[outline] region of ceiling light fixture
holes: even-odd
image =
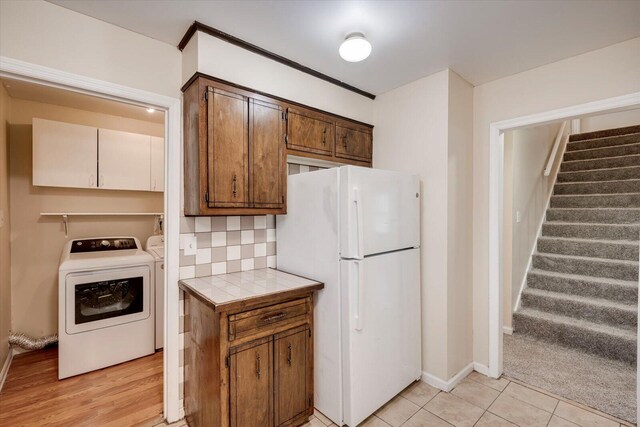
[[[351,33],[346,38],[344,42],[340,45],[339,52],[340,56],[346,61],[351,62],[358,62],[364,60],[370,55],[372,48],[371,44],[366,39],[362,33]]]
[[[147,112],[150,113],[152,113],[156,111],[154,108],[147,108]]]

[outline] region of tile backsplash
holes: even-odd
[[[180,227],[180,267],[179,278],[184,279],[236,272],[276,266],[276,238],[275,215],[261,215],[258,216],[182,217]],[[196,237],[197,246],[196,255],[184,255],[185,238]]]

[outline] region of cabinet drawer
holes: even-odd
[[[229,342],[250,336],[255,339],[260,335],[267,334],[271,334],[282,329],[305,323],[307,319],[308,309],[307,299],[304,298],[240,313],[229,316]]]

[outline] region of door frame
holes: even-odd
[[[182,174],[181,108],[182,98],[175,98],[84,76],[3,56],[0,56],[0,76],[59,88],[107,99],[156,109],[165,113],[165,190],[164,194],[165,260],[165,306],[163,368],[163,415],[169,423],[183,418],[183,411],[179,404],[179,379],[180,375],[179,356],[179,329],[178,325],[179,309],[178,277],[179,265],[179,230]]]
[[[502,287],[503,217],[504,132],[525,127],[542,125],[554,122],[575,119],[589,115],[607,113],[640,107],[640,92],[634,92],[629,94],[576,105],[491,123],[489,127],[489,158],[489,221],[488,225],[489,233],[488,245],[489,255],[488,275],[489,319],[489,358],[488,375],[494,378],[499,378],[503,371],[503,318]],[[637,401],[640,409],[640,393]],[[640,364],[637,371],[640,372]],[[640,327],[638,330],[640,338]],[[640,339],[638,341],[640,350]]]

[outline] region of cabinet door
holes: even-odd
[[[284,137],[283,110],[279,105],[259,100],[251,99],[249,115],[250,119],[249,139],[250,143],[250,186],[252,206],[262,208],[279,208],[283,206],[285,201],[286,165],[286,159]]]
[[[332,155],[333,146],[335,137],[335,127],[334,123],[324,120],[318,115],[305,111],[297,110],[289,108],[287,115],[287,147],[291,149],[325,155]]]
[[[274,411],[275,425],[279,426],[294,418],[303,414],[309,409],[311,402],[310,392],[311,388],[309,377],[310,372],[308,347],[309,333],[308,328],[297,332],[289,331],[276,335],[274,344],[275,360],[274,386],[275,392]]]
[[[335,144],[336,157],[371,162],[372,158],[372,134],[370,131],[337,125],[336,128],[336,134],[337,136]]]
[[[247,207],[248,201],[248,97],[208,86],[207,111],[208,116],[207,125],[208,136],[207,143],[208,172],[209,186],[208,203],[210,207]]]
[[[150,142],[151,145],[150,150],[150,190],[160,192],[164,191],[164,171],[165,167],[164,160],[164,138],[156,137],[152,136]]]
[[[98,160],[99,188],[105,189],[150,191],[150,136],[113,130],[99,129],[98,136]]]
[[[272,383],[273,373],[272,342],[270,337],[247,344],[236,350],[232,350],[230,358],[230,426],[235,427],[266,427],[273,426],[272,405]]]
[[[35,118],[33,118],[33,159],[33,185],[38,186],[72,187],[81,188],[97,188],[97,128]]]

